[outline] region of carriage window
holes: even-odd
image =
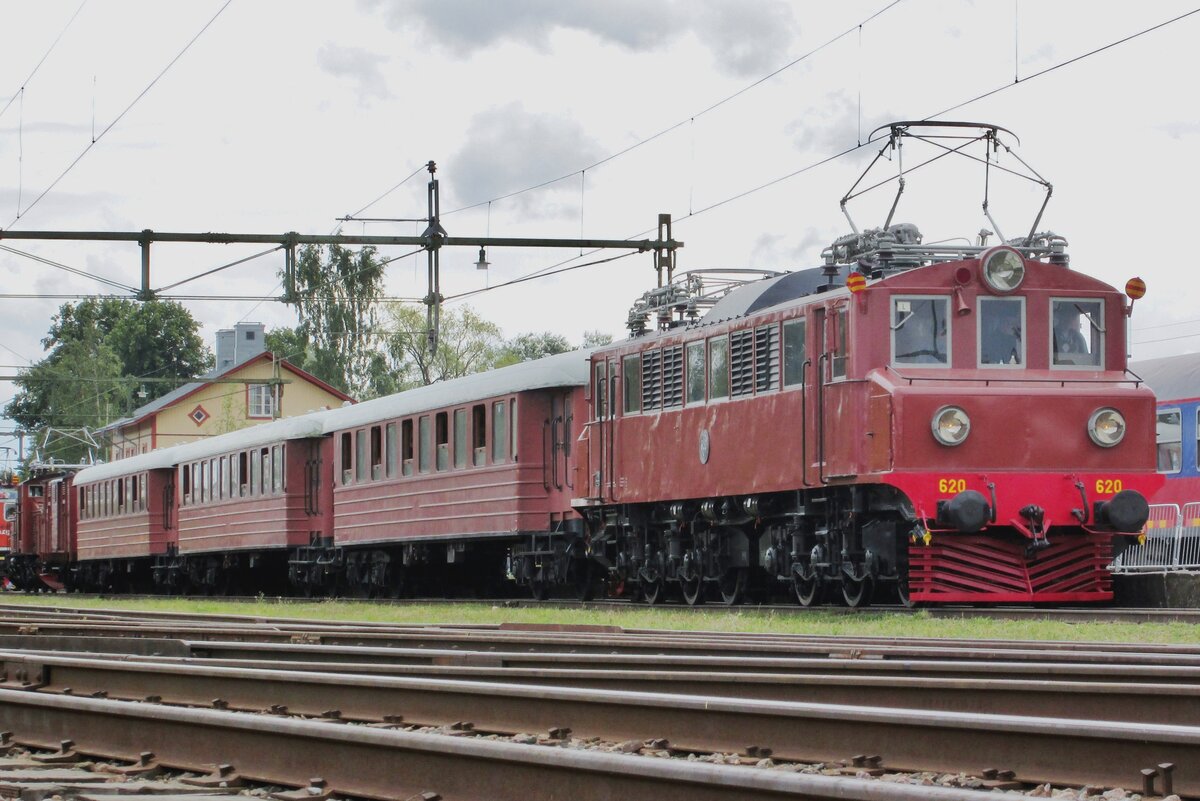
[[[426,415],[419,418],[419,452],[418,456],[420,473],[429,472],[432,462],[432,433],[430,416]]]
[[[949,311],[949,299],[944,297],[932,298],[893,298],[891,326],[892,332],[893,363],[905,365],[948,365],[949,339],[948,317]],[[838,318],[840,331],[838,343],[844,350],[845,342],[845,319],[843,311]]]
[[[510,417],[509,421],[511,434],[511,457],[513,462],[518,462],[518,437],[517,414],[517,401],[514,397],[510,402]],[[573,416],[567,416],[568,430],[568,436],[565,442],[564,449],[564,453],[568,458],[570,455],[570,445],[569,424],[573,420]]]
[[[272,446],[272,491],[279,494],[284,488],[284,474],[283,445]]]
[[[191,496],[191,488],[190,484],[191,476],[191,470],[189,465],[183,465],[181,469],[182,473],[181,485],[183,489],[183,504],[187,506],[190,502]]]
[[[244,497],[247,493],[248,463],[248,457],[246,452],[241,452],[238,456],[238,461],[237,480],[239,483],[239,495]],[[348,438],[344,440],[345,448],[344,452],[348,451]],[[343,475],[343,482],[347,481],[345,472]]]
[[[476,467],[486,464],[486,406],[479,404],[472,407],[472,441],[473,463]]]
[[[608,415],[607,406],[607,394],[606,363],[602,361],[595,364],[594,371],[595,375],[594,386],[594,399],[595,419],[600,420],[604,419]]]
[[[133,508],[135,511],[139,510],[141,495],[139,491],[139,476],[135,476],[131,478],[131,499]]]
[[[1176,473],[1180,471],[1182,463],[1182,445],[1181,412],[1177,410],[1161,411],[1157,414],[1156,433],[1157,455],[1157,470],[1161,473]]]
[[[345,485],[351,483],[352,473],[352,455],[351,440],[352,436],[350,432],[346,432],[341,435],[341,464],[342,484]]]
[[[228,477],[229,473],[228,466],[230,459],[226,456],[221,456],[219,462],[219,478],[218,495],[221,500],[227,498],[228,482]]]
[[[786,321],[783,326],[783,351],[784,387],[804,384],[804,363],[806,359],[806,328],[804,318]]]
[[[1052,300],[1052,366],[1075,366],[1104,367],[1102,358],[1104,325],[1102,300],[1065,300]]]
[[[383,453],[382,430],[382,426],[373,426],[370,430],[370,449],[371,479],[376,480],[382,478],[383,464]]]
[[[436,469],[440,471],[448,469],[449,463],[449,439],[448,416],[447,412],[436,413],[435,420],[436,448]]]
[[[831,378],[845,378],[847,372],[848,352],[848,334],[849,330],[848,311],[844,308],[837,311],[835,317],[836,330],[834,336],[834,349],[831,361]]]
[[[257,457],[257,453],[247,455],[250,468],[249,495],[255,495],[259,494],[261,470],[261,465],[260,461]],[[348,468],[343,474],[343,483],[349,483],[351,472]],[[349,434],[346,434],[346,453],[350,453],[349,446]],[[347,465],[349,461],[347,458]]]
[[[493,420],[492,457],[493,463],[500,463],[506,460],[507,456],[506,450],[509,436],[507,428],[507,402],[501,401],[493,404]]]
[[[640,412],[642,408],[642,371],[640,354],[623,357],[623,411],[627,414]]]
[[[465,408],[455,410],[454,415],[454,465],[457,469],[467,466],[467,414]]]
[[[267,448],[262,448],[260,452],[262,467],[261,477],[262,481],[260,489],[261,494],[269,494],[271,490],[271,484],[272,466],[271,451]]]
[[[414,460],[414,450],[413,423],[412,419],[402,420],[401,427],[401,458],[403,475],[407,476],[411,476],[413,472]]]
[[[367,431],[361,429],[355,432],[355,477],[356,481],[365,481],[370,477],[367,468]]]
[[[117,510],[119,514],[124,511],[125,501],[125,479],[117,479]]]
[[[397,431],[395,423],[387,423],[385,430],[386,466],[386,476],[393,479],[396,475],[398,452]]]
[[[705,401],[706,375],[705,342],[701,341],[687,344],[686,356],[687,368],[686,377],[687,381],[686,400],[687,404],[700,403]]]
[[[978,316],[979,364],[987,366],[1021,366],[1025,364],[1024,323],[1024,298],[980,298]]]
[[[728,341],[726,336],[712,338],[708,341],[709,351],[709,400],[729,397]]]

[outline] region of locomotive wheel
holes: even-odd
[[[724,572],[718,580],[718,585],[723,603],[728,606],[736,605],[742,602],[747,584],[748,572],[746,568],[732,568]]]
[[[908,576],[905,574],[898,577],[896,588],[898,599],[902,606],[910,609],[915,608],[920,605],[912,600],[911,595]]]
[[[842,595],[847,607],[855,608],[870,606],[874,588],[874,581],[868,577],[861,579],[853,579],[843,573],[841,585]]]
[[[529,581],[529,586],[533,599],[537,601],[545,601],[549,599],[550,595],[550,587],[549,582],[541,578],[534,578]]]
[[[793,574],[793,588],[797,599],[801,606],[808,607],[820,604],[823,589],[820,577],[814,573],[805,575]]]
[[[684,600],[690,606],[697,606],[704,604],[704,596],[703,594],[704,586],[702,577],[697,576],[690,580],[680,578],[680,586]]]
[[[662,602],[664,597],[664,584],[661,576],[651,581],[643,580],[640,584],[640,588],[642,599],[649,605],[656,605]]]

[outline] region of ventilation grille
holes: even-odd
[[[658,350],[644,352],[642,358],[642,407],[645,412],[661,408],[662,398],[662,373],[661,368],[662,352]]]
[[[735,397],[748,395],[753,392],[753,346],[754,334],[752,330],[737,331],[730,334],[731,395]]]
[[[663,407],[668,408],[681,406],[683,401],[683,346],[665,347],[662,352],[663,366]]]
[[[779,330],[776,324],[759,327],[755,332],[755,387],[757,392],[764,392],[778,388],[780,376]]]

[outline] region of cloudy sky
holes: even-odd
[[[998,89],[945,117],[999,123],[1020,137],[1019,155],[1055,185],[1043,226],[1069,238],[1073,266],[1119,286],[1136,274],[1150,287],[1133,316],[1135,359],[1200,349],[1200,286],[1190,267],[1200,131],[1193,90],[1200,71],[1200,13],[1041,75],[1043,71],[1193,10],[1188,3],[919,0],[825,3],[760,0],[367,0],[315,3],[257,0],[4,2],[5,33],[0,61],[0,228],[19,230],[132,230],[326,233],[416,171],[417,175],[361,214],[408,219],[425,214],[425,161],[438,162],[445,227],[451,235],[625,238],[647,235],[661,211],[674,215],[680,270],[715,267],[784,270],[816,265],[822,247],[849,229],[836,204],[874,152],[866,149],[805,169],[858,144],[882,121],[924,118]],[[468,301],[509,335],[547,329],[576,340],[593,328],[621,335],[628,307],[655,279],[645,254],[475,295]],[[972,236],[983,226],[981,168],[946,160],[912,178],[896,219],[917,223],[928,241]],[[579,255],[569,252],[492,250],[488,275],[473,269],[477,251],[443,253],[443,294],[452,295],[511,280]],[[2,243],[125,284],[139,282],[137,246],[13,241]],[[21,365],[44,356],[39,343],[60,300],[1,299],[4,364]],[[0,250],[0,293],[95,293],[106,286]],[[262,250],[262,246],[158,246],[153,251],[153,284],[161,286]],[[246,319],[284,326],[295,321],[288,307],[266,301],[187,301],[211,343],[216,330]],[[188,285],[192,294],[277,295],[279,253]],[[1041,202],[1037,186],[1000,179],[992,187],[992,212],[1006,237],[1025,232]],[[388,293],[402,298],[424,295],[424,261],[406,258],[389,267]],[[851,205],[861,227],[881,224],[891,197],[877,192]],[[417,223],[352,223],[346,232],[415,234]]]

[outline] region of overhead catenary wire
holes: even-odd
[[[7,111],[17,97],[21,95],[47,59],[57,46],[59,42],[81,12],[89,0],[83,0],[79,5],[34,67],[22,82],[19,87],[0,110],[0,118]]]
[[[126,115],[158,82],[170,69],[195,43],[223,13],[234,0],[226,0],[219,9],[184,46],[113,120],[97,134],[52,182],[23,210],[18,209],[16,217],[9,223],[9,227],[41,202],[58,184],[110,130],[118,124]]]
[[[664,136],[684,126],[694,124],[695,120],[721,107],[735,99],[803,62],[858,30],[863,26],[899,4],[902,0],[893,0],[861,21],[818,46],[727,96],[720,99],[701,110],[665,128],[626,147],[580,168],[554,178],[486,200],[476,202],[442,213],[444,217],[491,203],[501,201],[563,181],[588,170],[593,170]]]

